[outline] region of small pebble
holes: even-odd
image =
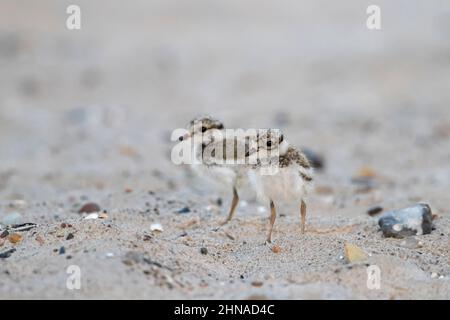
[[[184,207],[182,208],[175,213],[181,214],[188,213],[191,211],[189,207]]]
[[[81,207],[81,209],[77,212],[82,213],[88,213],[100,212],[101,210],[100,206],[98,204],[91,202],[92,203],[87,203]]]
[[[61,255],[62,255],[66,253],[65,247],[63,245],[61,248],[60,246],[59,253]]]
[[[367,210],[367,214],[370,216],[374,216],[378,214],[383,211],[383,208],[380,206],[376,206],[372,207]]]
[[[263,286],[263,282],[259,281],[254,281],[250,284],[255,287],[259,287]]]
[[[208,251],[206,247],[202,247],[201,249],[200,247],[200,253],[204,255],[208,254]]]
[[[281,247],[277,245],[275,245],[271,248],[272,252],[276,253],[280,253],[281,251]]]
[[[5,251],[1,252],[0,253],[0,259],[3,259],[8,258],[12,255],[11,254],[15,252],[17,250],[14,248],[12,248]]]
[[[44,238],[40,235],[37,235],[35,239],[40,245],[43,245],[45,242]]]
[[[74,237],[73,233],[69,233],[66,238],[66,240],[70,240],[74,238]]]
[[[21,235],[17,233],[14,233],[10,235],[8,239],[11,243],[15,244],[19,242],[23,239],[22,235]]]
[[[159,223],[153,223],[152,225],[151,223],[150,230],[153,231],[162,232],[163,230],[163,228],[161,224]]]

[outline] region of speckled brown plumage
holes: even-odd
[[[306,157],[303,153],[296,149],[290,146],[285,154],[280,156],[279,160],[279,164],[281,168],[288,166],[292,163],[295,163],[304,168],[309,169],[311,166],[308,159]]]
[[[300,171],[299,172],[300,176],[306,181],[309,182],[313,180],[314,179],[310,176]]]

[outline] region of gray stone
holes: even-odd
[[[432,215],[431,210],[428,204],[417,204],[416,206],[391,211],[387,212],[380,217],[378,223],[385,237],[402,238],[415,235],[429,234],[432,230]]]

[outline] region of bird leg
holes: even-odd
[[[237,191],[235,187],[233,187],[233,197],[230,210],[227,219],[220,225],[224,225],[226,224],[233,218],[237,204],[238,204],[239,198]]]
[[[271,243],[271,240],[273,228],[275,222],[276,216],[276,211],[274,203],[271,199],[270,202],[270,207],[271,211],[270,222],[270,227],[266,242],[269,243]]]
[[[305,232],[306,214],[306,204],[302,199],[301,202],[300,208],[301,218],[301,233],[304,234]]]

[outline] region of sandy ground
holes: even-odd
[[[370,31],[365,28],[365,6],[356,0],[337,5],[336,1],[225,1],[218,3],[191,1],[135,1],[132,5],[117,1],[78,1],[82,10],[82,30],[69,32],[65,27],[67,1],[41,1],[37,4],[14,0],[0,3],[0,221],[29,222],[38,224],[33,230],[19,232],[24,238],[14,244],[7,240],[0,244],[0,253],[15,247],[16,251],[0,261],[0,299],[43,298],[252,299],[450,299],[450,91],[450,3],[442,1],[431,4],[415,1],[377,1],[382,9],[382,31]],[[263,244],[268,222],[267,205],[256,202],[250,190],[243,195],[235,220],[217,231],[217,227],[227,214],[231,194],[193,176],[186,167],[175,166],[170,160],[171,132],[202,112],[221,118],[228,127],[281,128],[294,145],[309,148],[324,157],[325,168],[316,172],[316,189],[308,201],[308,233],[300,234],[298,207],[280,207],[272,246]],[[437,216],[433,233],[405,239],[384,239],[377,225],[377,217],[370,217],[366,211],[377,204],[387,210],[409,206],[421,201],[428,203]],[[78,209],[87,202],[95,202],[107,211],[107,219],[84,220]],[[348,263],[344,255],[344,243],[356,244],[370,256],[365,262]],[[81,289],[72,291],[66,288],[67,268],[73,264],[81,269]],[[381,271],[381,288],[369,290],[367,286],[367,265],[377,265]],[[371,173],[370,185],[354,183],[353,177]],[[163,232],[151,232],[151,224],[161,223]],[[190,212],[177,213],[187,206]]]

